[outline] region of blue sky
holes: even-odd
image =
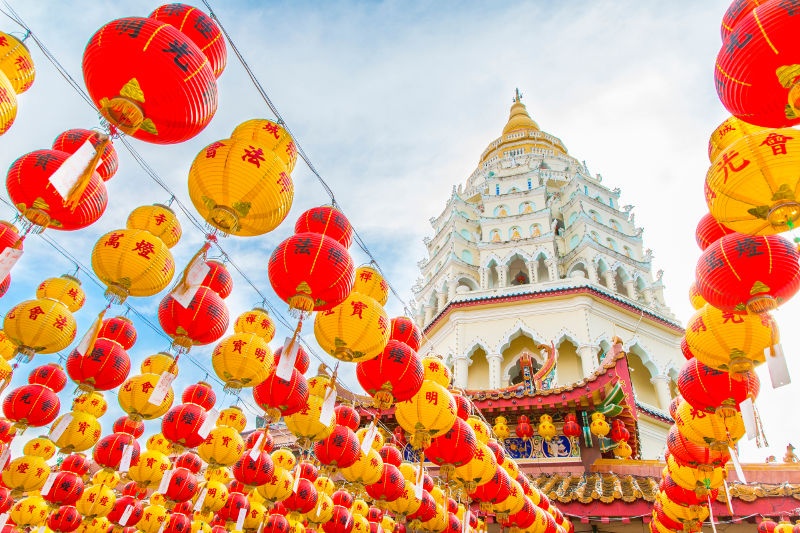
[[[713,63],[720,43],[719,22],[728,2],[683,0],[666,3],[628,1],[487,3],[483,2],[211,2],[215,10],[317,168],[405,301],[418,274],[415,263],[424,256],[423,237],[432,235],[428,219],[439,214],[453,186],[463,182],[473,170],[482,151],[501,132],[515,87],[519,87],[529,110],[542,129],[561,138],[574,156],[582,160],[612,188],[621,187],[623,204],[635,204],[636,222],[645,228],[645,245],[655,251],[654,270],[664,268],[668,302],[683,322],[692,314],[686,296],[699,252],[694,242],[694,226],[705,210],[701,186],[707,168],[706,145],[709,133],[727,116],[713,91]],[[86,105],[31,42],[38,72],[33,88],[19,98],[18,122],[0,140],[0,169],[28,151],[47,147],[65,128],[97,126],[96,113]],[[103,23],[128,15],[144,16],[160,4],[140,1],[13,2],[9,3],[82,86],[80,62],[85,43]],[[155,146],[133,140],[135,147],[191,210],[185,183],[191,159],[207,144],[227,137],[235,125],[253,117],[273,118],[229,49],[228,68],[219,80],[220,106],[210,125],[198,137],[177,146]],[[120,146],[121,162],[117,176],[108,184],[110,205],[98,224],[77,233],[46,232],[88,266],[92,247],[99,235],[122,225],[133,206],[169,200]],[[302,162],[294,171],[295,201],[287,220],[275,231],[261,238],[228,238],[222,245],[280,310],[286,307],[274,297],[266,276],[266,262],[273,247],[290,233],[295,219],[304,210],[329,200]],[[0,301],[0,312],[33,295],[36,282],[75,270],[39,237],[29,237],[23,258],[14,270],[12,289]],[[758,403],[775,454],[781,455],[786,443],[797,437],[800,424],[782,419],[780,406],[788,404],[796,385],[772,393],[765,371],[761,396]],[[135,369],[146,355],[167,348],[168,343],[137,320],[140,340],[130,353]],[[234,294],[226,301],[233,317],[262,300],[234,274]],[[173,251],[178,265],[185,265],[204,237],[183,218],[184,238]],[[86,307],[76,315],[81,333],[104,304],[100,291],[82,274],[89,297]],[[789,328],[788,317],[797,316],[796,301],[776,315],[784,327],[783,345],[790,361],[800,340]],[[161,296],[130,302],[156,323],[154,312]],[[204,376],[184,363],[177,389]],[[210,348],[192,350],[192,355],[210,369]],[[760,461],[768,452],[743,446],[745,457]],[[401,314],[403,305],[393,296],[387,305],[390,316]],[[23,382],[31,365],[20,367],[13,385]],[[354,367],[339,372],[355,388]],[[0,217],[10,219],[14,212],[0,203]],[[4,16],[3,31],[19,31]],[[50,362],[56,356],[40,356],[34,362]],[[366,258],[353,247],[357,265]],[[793,375],[800,376],[800,365],[792,362]],[[113,413],[102,420],[109,430]]]

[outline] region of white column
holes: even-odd
[[[424,324],[428,324],[432,321],[434,314],[435,310],[433,306],[426,304],[424,307]]]
[[[457,283],[453,280],[451,280],[448,285],[448,301],[452,301],[456,296]]]
[[[558,280],[559,278],[557,270],[556,261],[552,260],[550,260],[548,264],[550,279],[552,281]]]
[[[454,374],[453,381],[456,388],[466,389],[468,385],[468,375],[469,359],[464,355],[460,355],[454,358]]]
[[[445,308],[447,301],[447,293],[443,290],[437,293],[437,307],[439,312],[441,312]]]
[[[507,286],[508,265],[497,265],[496,267],[498,274],[498,284],[501,289]]]
[[[501,387],[501,374],[502,370],[501,367],[503,359],[502,354],[488,354],[487,358],[489,365],[489,383],[488,385],[490,389],[496,389]]]
[[[642,292],[645,300],[646,305],[652,305],[653,303],[653,298],[652,289],[648,287],[645,287]]]
[[[533,284],[537,283],[537,274],[538,274],[537,270],[538,262],[536,261],[527,261],[527,266],[530,283]]]
[[[615,274],[613,271],[606,271],[604,275],[606,283],[606,285],[610,291],[616,291]]]
[[[670,379],[667,375],[660,374],[654,377],[650,381],[655,387],[661,409],[664,411],[668,410],[671,402]]]
[[[593,283],[597,283],[598,281],[598,275],[596,265],[593,263],[589,263],[588,267],[587,268],[589,281]]]
[[[598,365],[597,359],[599,350],[599,346],[595,345],[584,344],[579,346],[577,349],[577,353],[581,359],[582,369],[584,377],[588,377],[594,372]]]
[[[629,299],[636,300],[636,296],[635,291],[634,282],[632,279],[624,282],[624,285],[625,291]]]
[[[481,267],[480,270],[480,283],[481,289],[485,290],[488,289],[489,272],[487,267]]]

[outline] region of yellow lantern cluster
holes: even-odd
[[[234,334],[227,337],[218,343],[212,354],[212,364],[215,372],[228,388],[237,389],[256,386],[268,378],[274,367],[274,358],[273,353],[268,343],[274,335],[274,327],[268,317],[264,318],[260,317],[261,312],[254,310],[245,313],[237,318],[234,327]],[[263,327],[255,322],[267,320],[270,327]],[[242,328],[253,331],[242,331]]]
[[[170,385],[160,402],[152,402],[153,395],[162,380],[172,380],[178,373],[178,368],[174,357],[167,353],[163,352],[145,358],[140,367],[142,373],[128,378],[118,389],[118,400],[121,408],[134,420],[149,420],[160,417],[166,413],[172,405],[174,398],[174,393]],[[169,378],[168,374],[174,377]]]
[[[91,448],[97,443],[101,436],[101,427],[98,420],[106,411],[108,406],[101,392],[84,392],[73,400],[72,412],[66,413],[57,418],[52,424],[49,436],[62,453],[82,452]]]
[[[610,426],[606,420],[604,414],[600,412],[595,412],[591,414],[590,430],[593,435],[600,437],[605,437],[610,431]]]
[[[430,380],[423,380],[422,386],[417,394],[409,400],[395,404],[395,415],[398,423],[410,436],[409,442],[416,448],[425,448],[429,446],[432,438],[445,434],[452,427],[456,417],[456,407],[454,398],[447,389],[437,382]]]
[[[542,414],[540,418],[538,426],[538,431],[544,440],[549,441],[553,439],[556,436],[557,432],[551,416],[547,414]]]
[[[189,174],[188,184],[190,197],[195,208],[209,224],[225,233],[240,236],[258,236],[273,230],[284,220],[292,204],[294,191],[291,175],[296,160],[297,152],[293,141],[283,126],[267,119],[254,119],[243,123],[235,128],[230,138],[214,142],[200,151],[193,162]]]
[[[168,456],[172,451],[171,443],[160,433],[156,433],[149,438],[146,443],[146,450],[140,454],[139,460],[129,468],[128,476],[141,487],[146,488],[158,487],[164,473],[171,469],[172,464]]]
[[[198,455],[212,467],[228,467],[234,464],[241,456],[244,450],[244,441],[240,433],[246,425],[246,418],[239,407],[230,407],[220,412],[216,425],[210,432],[206,439],[197,449]]]
[[[297,444],[302,449],[307,449],[315,442],[326,438],[332,433],[335,426],[335,417],[325,423],[320,419],[325,398],[328,388],[335,386],[327,375],[321,375],[309,380],[309,395],[305,407],[298,412],[283,418],[287,427],[298,439]]]
[[[9,34],[0,31],[0,135],[4,134],[12,125],[16,117],[18,108],[17,95],[23,93],[33,84],[35,77],[35,67],[30,52],[23,42]]]
[[[510,436],[510,429],[507,423],[507,419],[503,416],[499,416],[495,418],[495,423],[493,429],[494,434],[498,439],[502,441],[506,439]]]
[[[327,352],[339,360],[356,363],[370,360],[381,354],[388,343],[390,321],[383,306],[388,299],[388,286],[377,269],[369,266],[361,266],[356,271],[353,289],[345,301],[330,310],[319,312],[316,317],[314,325],[314,334],[319,345]]]
[[[4,319],[3,330],[6,337],[16,344],[18,352],[32,358],[35,353],[49,354],[65,349],[76,338],[76,323],[72,313],[80,309],[85,301],[85,295],[78,280],[70,275],[47,279],[38,286],[36,299],[22,302],[9,310]]]
[[[147,297],[155,295],[167,287],[174,276],[175,264],[169,248],[180,240],[181,232],[180,225],[174,213],[169,209],[157,205],[137,208],[129,216],[126,229],[113,230],[99,238],[92,251],[92,267],[95,273],[107,287],[106,296],[112,301],[121,303],[129,296]],[[152,233],[150,229],[154,230],[157,234]]]

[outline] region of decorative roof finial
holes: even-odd
[[[521,99],[523,95],[520,92],[518,88],[516,88],[515,91],[515,97],[513,101],[516,102],[521,102]]]

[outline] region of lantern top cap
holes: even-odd
[[[521,102],[522,96],[518,88],[516,90],[512,105],[510,110],[509,119],[503,130],[504,135],[512,131],[523,129],[529,130],[530,129],[540,130],[538,125],[530,116],[525,105]]]

